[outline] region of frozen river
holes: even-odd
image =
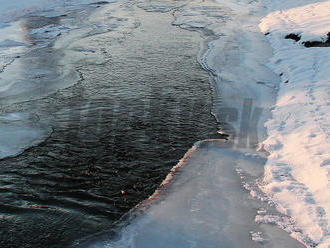
[[[273,224],[285,226],[290,221],[277,213],[258,189],[256,182],[262,177],[266,154],[256,150],[257,143],[267,137],[263,125],[269,116],[269,109],[274,102],[278,78],[264,66],[271,52],[268,44],[258,30],[256,24],[263,10],[256,2],[174,1],[35,1],[16,3],[1,0],[0,49],[0,159],[0,208],[1,222],[0,247],[142,247],[303,247]],[[281,220],[266,224],[270,218]],[[166,176],[162,186],[155,192]]]

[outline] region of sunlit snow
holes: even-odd
[[[278,210],[293,217],[300,231],[295,234],[299,240],[310,240],[318,247],[329,247],[330,243],[329,227],[330,219],[330,197],[329,178],[330,172],[329,168],[330,154],[329,126],[330,120],[329,114],[330,52],[329,47],[313,47],[307,48],[302,44],[307,41],[326,41],[327,35],[330,30],[330,1],[310,1],[290,1],[290,5],[285,1],[267,2],[269,14],[261,20],[260,29],[267,35],[274,49],[274,54],[269,65],[274,71],[281,75],[282,81],[276,105],[272,112],[273,118],[266,123],[269,136],[264,143],[265,147],[270,153],[266,168],[263,190],[269,194],[278,205]],[[290,33],[299,35],[302,39],[297,42],[290,39],[283,38]]]

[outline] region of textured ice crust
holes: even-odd
[[[198,58],[202,66],[212,74],[211,86],[213,91],[213,105],[212,112],[217,119],[221,122],[226,122],[225,110],[234,109],[238,111],[238,115],[241,115],[243,99],[247,98],[252,99],[253,106],[264,109],[263,113],[257,127],[256,126],[260,141],[265,138],[265,130],[262,123],[268,119],[268,109],[273,103],[277,85],[278,79],[268,68],[263,65],[267,63],[268,56],[271,56],[271,50],[265,38],[260,32],[257,25],[259,20],[262,16],[263,12],[258,3],[254,2],[242,1],[238,2],[234,1],[194,1],[174,12],[175,19],[173,24],[186,29],[195,31],[199,31],[207,37],[209,41],[202,51]],[[234,128],[237,135],[240,128],[239,116],[237,122],[230,123]]]
[[[93,0],[69,0],[71,1],[63,0],[28,0],[30,1],[22,0],[16,0],[14,1],[1,1],[0,10],[0,21],[9,21],[13,19],[19,17],[32,13],[36,11],[47,11],[51,9],[59,9],[66,5],[65,4],[69,5],[88,4],[97,2],[101,1]],[[112,2],[111,0],[107,2]]]
[[[35,0],[33,1],[16,1],[4,6],[0,6],[0,104],[3,106],[18,102],[36,99],[46,96],[58,90],[71,86],[79,80],[80,76],[76,65],[78,61],[86,60],[86,63],[97,63],[98,58],[97,49],[94,49],[93,53],[84,53],[89,49],[81,50],[74,50],[79,42],[83,43],[87,37],[111,31],[111,21],[106,25],[99,20],[89,24],[88,19],[98,6],[94,1],[90,0],[76,1],[52,0],[41,1]],[[79,18],[75,17],[79,11]],[[115,1],[108,1],[109,4]],[[109,21],[106,17],[105,20]]]
[[[265,1],[269,14],[261,20],[260,28],[263,33],[267,34],[274,50],[274,54],[269,64],[272,69],[281,76],[282,82],[278,95],[277,102],[272,113],[272,118],[266,124],[269,136],[264,143],[264,147],[270,154],[265,170],[265,177],[261,187],[271,198],[277,206],[278,210],[285,214],[292,216],[298,230],[293,234],[306,243],[314,247],[330,247],[329,225],[330,221],[330,189],[329,185],[330,175],[330,141],[329,137],[330,109],[329,105],[330,93],[330,51],[329,47],[315,47],[307,48],[303,46],[303,42],[310,41],[325,41],[330,28],[330,1],[270,1]],[[290,39],[284,39],[287,34],[298,34],[302,38],[297,42]]]

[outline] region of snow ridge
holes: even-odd
[[[329,225],[330,221],[330,157],[329,118],[330,72],[330,47],[316,47],[306,48],[303,42],[316,41],[325,42],[327,35],[330,30],[330,1],[293,1],[289,3],[283,0],[274,2],[264,1],[270,13],[260,21],[260,29],[269,38],[274,50],[274,54],[269,64],[272,69],[281,76],[282,82],[278,95],[277,102],[272,112],[272,119],[266,123],[269,136],[263,143],[265,148],[270,154],[265,169],[265,175],[261,189],[268,194],[277,205],[279,211],[292,217],[304,236],[303,240],[308,246],[319,247],[330,247]],[[300,40],[296,41],[284,38],[290,34],[296,34]]]

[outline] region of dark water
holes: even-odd
[[[48,118],[53,131],[50,137],[39,146],[30,148],[17,157],[0,160],[0,248],[15,247],[64,247],[70,245],[75,240],[108,228],[124,214],[141,201],[151,195],[166,176],[169,171],[196,141],[215,137],[216,129],[215,121],[210,113],[211,103],[207,72],[202,70],[196,59],[201,40],[198,33],[186,31],[170,25],[172,18],[170,14],[152,13],[146,12],[133,6],[125,6],[115,17],[126,15],[118,21],[129,22],[127,15],[134,19],[134,25],[126,32],[106,32],[101,35],[92,35],[80,43],[81,47],[91,47],[100,52],[95,60],[82,60],[73,67],[79,74],[80,80],[74,85],[45,97],[8,106],[6,111],[34,111],[42,118]],[[41,61],[49,61],[49,55],[44,50],[26,55],[37,57]],[[39,63],[51,69],[54,63]],[[52,52],[54,43],[45,48]],[[33,68],[26,62],[26,70]]]

